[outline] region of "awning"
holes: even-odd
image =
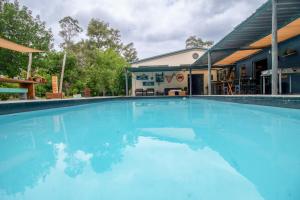
[[[255,49],[257,50],[241,50],[237,51],[220,61],[214,64],[214,65],[221,66],[234,64],[236,61],[237,63],[237,61],[250,56],[260,51],[260,50]]]
[[[294,37],[300,35],[300,18],[299,18],[295,20],[282,28],[278,30],[278,42],[282,42]],[[271,46],[272,35],[271,34],[251,44],[250,47],[258,48],[261,47],[266,47]],[[300,13],[300,10],[299,11]]]
[[[0,48],[3,48],[19,52],[24,53],[28,53],[43,52],[43,51],[31,48],[21,45],[15,43],[2,38],[0,38]]]
[[[217,65],[222,66],[227,65],[231,65],[242,59],[244,59],[256,53],[261,49],[271,46],[272,15],[272,1],[268,0],[265,4],[260,7],[253,15],[239,25],[234,30],[218,43],[211,48],[212,53],[211,56],[213,65]],[[300,35],[300,0],[278,0],[278,12],[277,16],[278,22],[278,41],[282,42],[286,40]],[[192,65],[207,65],[207,52],[201,57]]]

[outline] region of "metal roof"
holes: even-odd
[[[176,51],[163,54],[147,58],[136,61],[131,63],[132,64],[138,64],[138,63],[147,61],[160,58],[174,55],[183,53],[195,50],[200,50],[207,51],[207,49],[198,47],[196,48],[189,48]]]
[[[186,66],[178,66],[180,67],[176,66],[177,67],[173,66],[146,66],[142,67],[136,67],[128,68],[126,69],[130,72],[155,72],[172,71],[180,71],[188,69],[188,67]]]
[[[159,72],[176,71],[182,71],[192,69],[192,70],[196,70],[207,69],[207,66],[143,66],[139,67],[130,67],[126,68],[128,72]]]
[[[258,10],[247,19],[239,25],[230,33],[226,36],[219,42],[211,48],[212,54],[211,53],[212,63],[214,64],[223,59],[229,56],[235,52],[242,49],[249,49],[252,47],[250,45],[261,39],[271,34],[272,28],[272,1],[268,0],[265,4],[262,5]],[[300,0],[278,0],[278,16],[277,14],[278,22],[278,29],[282,28],[290,23],[300,17]],[[207,65],[207,52],[197,60],[193,65]]]

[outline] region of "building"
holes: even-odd
[[[230,33],[197,60],[193,65],[198,66],[205,66],[209,69],[218,68],[217,79],[211,82],[212,94],[300,94],[300,0],[269,0],[264,4],[252,15],[238,26]]]
[[[132,85],[131,94],[132,96],[141,95],[169,95],[170,90],[183,91],[187,94],[199,95],[208,94],[208,74],[207,69],[204,69],[190,66],[207,51],[206,49],[200,48],[191,48],[169,53],[156,56],[149,58],[143,59],[136,62],[132,63],[131,68],[128,68],[128,70],[131,74]],[[216,79],[216,70],[212,70],[212,80]],[[152,92],[148,93],[147,94],[147,90]]]
[[[134,95],[137,89],[146,90],[152,88],[159,94],[168,95],[168,90],[171,89],[187,88],[188,94],[192,95],[213,94],[233,95],[246,94],[300,94],[300,0],[268,0],[247,19],[236,27],[220,41],[207,51],[202,49],[202,53],[198,53],[200,57],[192,64],[190,59],[185,60],[185,58],[193,58],[193,50],[188,50],[180,51],[145,59],[133,64],[132,68],[127,70],[132,73],[132,94]],[[170,77],[176,77],[178,74],[183,80],[178,84],[174,78],[169,84]],[[164,78],[162,83],[159,77]],[[211,73],[211,80],[208,78]],[[186,53],[186,57],[181,55]]]

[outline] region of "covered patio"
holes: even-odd
[[[280,44],[295,38],[300,35],[300,0],[270,0],[263,5],[252,15],[238,26],[223,39],[206,52],[203,56],[196,61],[192,66],[207,66],[208,74],[214,68],[219,68],[218,73],[218,80],[214,81],[208,80],[208,95],[217,94],[229,95],[240,94],[266,94],[266,89],[269,85],[270,94],[275,95],[282,94],[282,84],[281,86],[282,71],[288,71],[290,73],[299,73],[300,66],[299,64],[300,60],[293,65],[287,64],[286,60],[292,56],[298,54],[297,50],[283,54],[280,50]],[[255,68],[255,64],[267,67],[260,70],[252,70],[252,73],[246,75],[245,72],[250,70],[248,68]],[[260,60],[250,60],[255,57],[264,57],[269,63],[259,63]],[[285,57],[284,63],[279,63],[279,57]],[[268,74],[269,80],[268,85],[267,82],[266,74]],[[244,67],[241,63],[244,62]],[[285,70],[280,69],[285,67]]]
[[[35,84],[37,84],[41,83],[41,81],[33,80],[31,76],[32,56],[33,53],[39,53],[44,52],[40,50],[27,47],[13,42],[2,38],[0,38],[0,48],[2,48],[14,51],[21,53],[24,53],[28,54],[28,62],[27,69],[26,80],[24,80],[13,78],[4,77],[0,76],[0,82],[5,83],[15,83],[19,85],[19,88],[0,88],[0,93],[10,93],[21,94],[21,98],[24,99],[35,99]]]
[[[206,80],[206,76],[203,75],[207,72],[206,66],[145,66],[143,67],[136,67],[126,68],[125,76],[126,82],[126,96],[130,95],[129,92],[129,87],[128,76],[132,77],[132,81],[134,85],[132,86],[133,90],[131,91],[134,96],[175,96],[198,95],[203,95],[207,89],[204,84]]]

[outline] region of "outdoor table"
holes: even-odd
[[[35,99],[35,84],[37,84],[40,82],[36,82],[31,80],[23,80],[7,78],[0,78],[0,82],[7,83],[17,83],[19,84],[19,88],[26,88],[28,91],[27,95],[27,99]]]
[[[170,90],[168,94],[170,96],[176,96],[176,94],[181,95],[179,94],[183,91],[181,90]]]

